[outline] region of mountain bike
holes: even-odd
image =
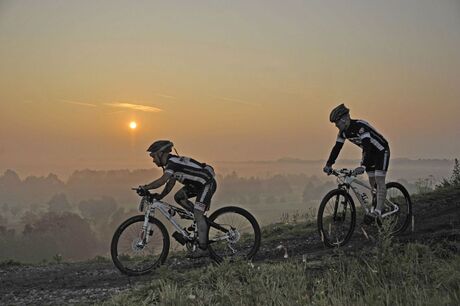
[[[317,219],[318,230],[321,238],[324,244],[329,247],[337,247],[345,245],[351,239],[356,223],[356,209],[351,193],[353,193],[365,211],[364,223],[369,223],[366,217],[375,208],[376,202],[375,190],[368,184],[358,179],[355,171],[345,169],[332,170],[332,174],[337,177],[338,188],[331,191],[325,195],[320,204]],[[412,204],[410,196],[404,186],[396,182],[390,182],[386,184],[387,192],[381,219],[376,222],[381,225],[381,220],[388,220],[390,223],[391,234],[395,235],[404,232],[411,221],[412,213]],[[372,198],[371,202],[368,201],[369,198],[366,192],[360,192],[357,185],[371,192]]]
[[[150,272],[164,263],[169,253],[170,241],[168,232],[164,224],[154,216],[156,212],[160,212],[172,225],[175,231],[172,235],[181,245],[185,245],[189,252],[193,253],[198,249],[197,229],[193,212],[156,199],[150,192],[144,191],[139,206],[139,211],[145,213],[141,215],[136,215],[123,222],[115,231],[111,244],[111,257],[116,267],[123,273],[129,275],[142,275]],[[261,238],[260,228],[254,216],[243,208],[232,206],[228,206],[218,209],[206,218],[208,225],[208,244],[209,256],[219,264],[226,258],[233,259],[237,258],[252,259],[259,249]],[[190,226],[181,227],[175,218],[191,221]]]

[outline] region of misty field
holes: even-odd
[[[60,261],[70,261],[91,259],[98,255],[107,256],[111,238],[117,226],[128,217],[138,214],[137,209],[139,199],[130,187],[149,182],[160,175],[159,169],[149,170],[119,170],[103,171],[87,170],[75,171],[65,181],[52,174],[45,177],[30,176],[21,179],[16,172],[9,170],[0,175],[0,260],[14,260],[22,262]],[[218,187],[211,206],[211,211],[223,206],[237,205],[245,208],[255,215],[262,226],[294,217],[299,222],[314,216],[320,200],[328,191],[336,186],[333,179],[326,176],[308,175],[297,171],[309,171],[317,174],[321,163],[296,160],[281,160],[274,162],[255,162],[235,164],[222,163],[221,167],[223,174],[218,175]],[[451,169],[451,162],[446,160],[427,160],[423,161],[396,160],[395,165],[404,170],[407,178],[423,173],[449,173],[444,169]],[[414,180],[399,179],[412,193],[431,191],[440,177],[428,176]],[[230,171],[230,166],[242,171],[244,174],[257,173],[265,169],[266,176],[243,176],[234,171]],[[165,199],[174,204],[173,192]],[[286,174],[269,174],[281,170]]]

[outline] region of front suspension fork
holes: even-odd
[[[347,202],[345,197],[342,203],[343,209],[342,213],[338,215],[339,204],[340,200],[340,196],[339,194],[336,198],[334,207],[333,220],[336,221],[344,221],[346,216]]]
[[[155,211],[148,209],[145,214],[144,221],[140,234],[140,242],[142,245],[146,245],[148,243],[149,237],[153,235],[153,231],[151,223],[149,222],[150,216],[153,216]]]

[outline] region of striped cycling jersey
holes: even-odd
[[[389,151],[389,146],[387,140],[379,133],[367,122],[363,120],[350,120],[350,126],[344,131],[338,133],[336,144],[333,148],[327,162],[328,166],[334,164],[337,157],[346,139],[350,140],[350,141],[363,149],[363,159],[362,163],[366,165],[367,159],[374,157],[378,152]]]
[[[376,131],[369,123],[363,120],[351,120],[350,125],[346,130],[338,134],[336,142],[344,142],[346,138],[363,149],[363,140],[367,138],[369,139],[371,144],[379,151],[384,151],[382,150],[388,149],[388,143],[383,136]]]
[[[190,184],[195,185],[204,185],[210,182],[215,176],[214,169],[210,166],[204,163],[199,162],[191,158],[187,157],[174,155],[170,154],[164,171],[170,174],[177,180],[183,184],[186,185]]]

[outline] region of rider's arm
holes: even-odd
[[[172,175],[170,172],[164,172],[164,173],[161,177],[154,181],[149,184],[143,186],[143,188],[149,190],[158,188],[162,186],[166,183],[171,179]]]
[[[326,164],[328,166],[332,166],[335,162],[343,146],[345,139],[339,134],[337,138],[336,142],[333,148],[332,149]]]
[[[176,180],[174,177],[170,177],[170,178],[167,182],[165,187],[159,196],[159,200],[163,199],[173,188],[175,184]]]

